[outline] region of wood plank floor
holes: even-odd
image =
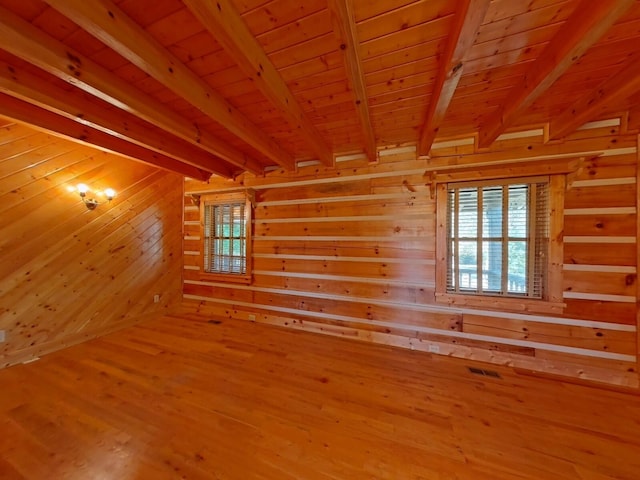
[[[37,362],[0,370],[0,479],[318,479],[398,479],[481,480],[525,479],[638,480],[640,476],[640,396],[518,375],[500,367],[501,379],[469,374],[469,362],[245,322],[208,323],[175,316],[162,318],[47,356]]]

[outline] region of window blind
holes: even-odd
[[[448,186],[447,205],[447,230],[448,244],[447,291],[451,293],[463,293],[534,298],[543,298],[545,291],[549,223],[548,216],[548,183],[544,181],[533,181],[527,184],[520,180],[516,183],[474,183],[456,184]]]
[[[207,273],[246,274],[246,246],[247,238],[245,224],[245,202],[241,203],[219,204],[206,204],[204,215],[204,268]]]

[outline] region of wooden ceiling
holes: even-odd
[[[419,155],[427,155],[436,137],[476,136],[478,147],[488,147],[505,130],[544,126],[551,140],[564,137],[588,121],[610,116],[636,115],[640,101],[640,0],[85,0],[0,0],[0,115],[196,178],[206,179],[213,173],[230,178],[245,170],[261,175],[268,166],[293,169],[299,161],[316,160],[331,166],[336,155],[363,152],[375,161],[377,147],[417,143]]]

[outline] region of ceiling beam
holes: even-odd
[[[96,147],[138,161],[148,163],[160,168],[193,178],[203,180],[209,179],[211,173],[190,165],[184,164],[164,155],[151,151],[140,146],[125,141],[114,136],[81,124],[0,92],[0,109],[2,115],[45,131],[53,135],[82,144]]]
[[[331,14],[334,31],[340,42],[340,46],[350,85],[354,93],[356,110],[365,143],[364,148],[369,161],[374,162],[377,158],[377,144],[371,121],[369,109],[369,101],[366,89],[366,85],[359,52],[359,42],[357,36],[352,0],[329,0],[328,5]]]
[[[217,0],[213,2],[197,0],[182,0],[186,5],[235,61],[243,72],[280,112],[297,134],[309,145],[322,163],[329,166],[333,165],[334,160],[332,150],[302,108],[291,92],[279,73],[245,23],[230,0]]]
[[[637,55],[628,60],[622,69],[599,85],[596,89],[579,99],[569,108],[557,117],[551,120],[549,126],[549,139],[559,139],[568,135],[587,122],[595,119],[605,108],[640,92],[640,62]]]
[[[137,89],[121,78],[23,20],[5,8],[0,7],[0,43],[4,50],[105,101],[165,130],[170,133],[239,167],[257,174],[263,174],[263,166],[256,160],[249,157],[220,139],[203,130],[196,124],[181,116],[143,92]]]
[[[288,169],[295,169],[295,162],[293,157],[282,149],[276,141],[255,125],[223,97],[131,19],[113,3],[108,0],[96,0],[89,2],[85,0],[45,0],[46,2],[141,69],[235,135],[259,151],[272,161]]]
[[[79,90],[67,91],[40,77],[32,74],[16,66],[0,61],[0,91],[9,95],[80,123],[172,158],[179,162],[189,164],[206,171],[228,178],[233,176],[233,166],[213,156],[207,152],[197,148],[127,113],[108,106],[98,104],[81,94]]]
[[[637,0],[582,0],[573,13],[559,29],[540,55],[529,68],[521,82],[511,89],[506,100],[496,112],[490,116],[485,127],[480,129],[479,140],[479,147],[489,147],[504,130],[520,117],[525,110],[538,98],[571,66],[634,4]]]
[[[444,120],[447,111],[464,69],[464,62],[475,40],[477,33],[489,7],[490,0],[459,0],[456,11],[453,26],[450,32],[445,53],[440,60],[440,66],[433,88],[424,124],[420,134],[418,149],[418,155],[428,155],[432,145]]]

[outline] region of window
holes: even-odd
[[[251,220],[252,204],[250,196],[241,193],[226,195],[206,195],[201,198],[202,254],[203,271],[207,274],[215,275],[225,280],[249,283],[251,279]]]
[[[471,183],[449,184],[447,188],[447,239],[448,243],[447,292],[455,293],[480,294],[541,299],[545,295],[546,259],[548,255],[548,178],[540,178],[510,183]]]
[[[475,306],[496,306],[501,308],[522,310],[557,311],[562,307],[561,275],[562,259],[561,241],[562,195],[564,188],[564,176],[557,175],[549,177],[533,177],[470,181],[438,184],[438,212],[436,301]]]

